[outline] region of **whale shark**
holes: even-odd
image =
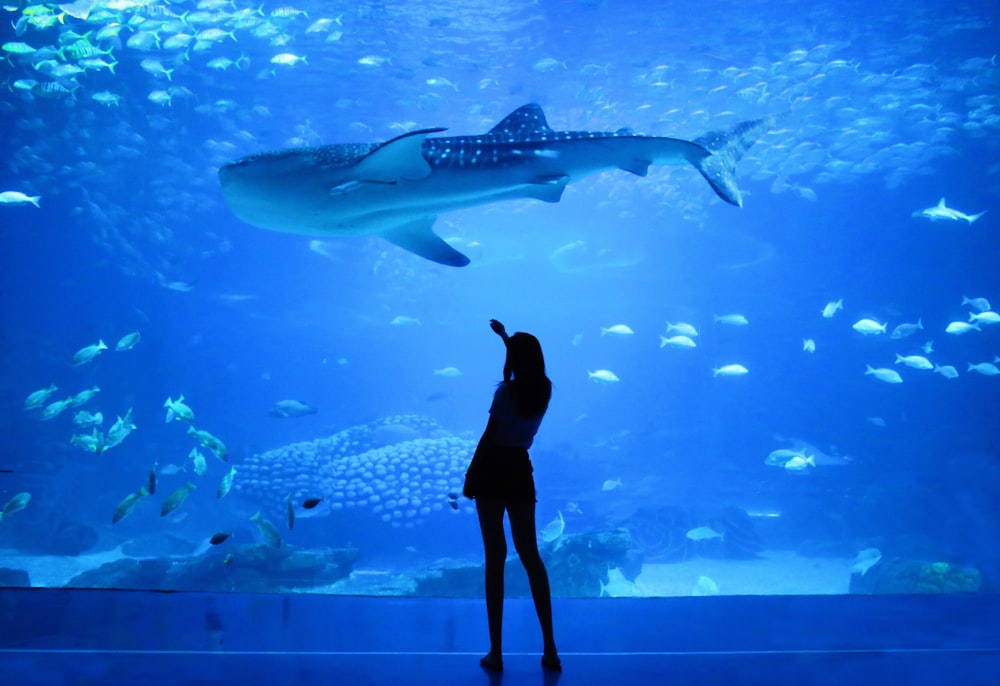
[[[693,165],[722,200],[741,208],[742,199],[735,177],[735,166],[760,135],[774,124],[774,116],[743,122],[728,130],[709,133],[692,141],[674,138],[637,135],[626,129],[613,132],[553,131],[539,105],[530,103],[515,110],[485,134],[453,137],[440,136],[444,128],[417,129],[381,143],[345,143],[254,154],[220,167],[219,175],[223,196],[229,208],[239,219],[262,229],[314,236],[376,235],[412,253],[440,264],[461,267],[470,260],[434,233],[432,228],[439,213],[511,199],[531,198],[551,203],[558,202],[568,184],[601,171],[619,169],[644,177],[651,165]]]

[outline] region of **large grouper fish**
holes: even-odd
[[[453,137],[434,136],[444,128],[415,130],[382,143],[348,143],[255,154],[222,167],[219,172],[223,195],[230,209],[246,223],[269,230],[324,237],[375,234],[406,250],[443,265],[465,266],[470,260],[432,232],[438,213],[510,199],[530,198],[558,203],[567,184],[604,170],[621,169],[643,177],[651,165],[694,165],[723,201],[742,207],[742,200],[735,178],[735,165],[762,133],[774,124],[774,116],[743,122],[727,131],[709,133],[695,140],[636,135],[625,129],[616,132],[552,131],[540,106],[530,104],[520,107],[485,134]]]

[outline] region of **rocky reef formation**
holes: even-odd
[[[606,580],[609,568],[621,568],[628,578],[633,579],[641,571],[642,559],[631,548],[631,539],[626,529],[563,535],[552,542],[540,544],[540,553],[548,571],[553,597],[600,597],[602,580]],[[440,565],[418,576],[413,594],[419,596],[454,597],[481,597],[484,593],[484,565],[454,562]],[[515,558],[508,560],[505,570],[505,596],[510,597],[530,597],[530,588],[522,564]]]
[[[24,570],[0,567],[0,588],[30,587],[30,580],[28,572]]]
[[[763,540],[757,531],[753,519],[741,508],[729,506],[710,514],[698,514],[690,508],[670,506],[640,508],[622,524],[629,532],[637,551],[648,559],[663,562],[682,561],[696,556],[729,559],[753,559],[764,549]],[[689,537],[688,533],[699,527],[707,527],[719,535],[706,538]]]
[[[975,568],[958,566],[942,561],[931,562],[901,558],[883,558],[863,573],[857,572],[852,574],[849,589],[849,593],[866,594],[960,593],[981,591],[983,584],[982,572]]]
[[[460,492],[465,472],[475,446],[474,442],[453,436],[432,419],[416,415],[400,415],[345,429],[330,437],[291,444],[248,457],[239,467],[233,490],[258,500],[266,509],[282,511],[288,493],[294,502],[309,497],[322,497],[321,511],[367,510],[384,522],[397,526],[411,527],[421,524],[429,514],[449,507],[448,493]]]
[[[122,588],[146,590],[182,590],[272,593],[308,589],[332,584],[349,576],[360,551],[354,548],[338,549],[329,548],[301,549],[286,545],[276,549],[269,545],[248,545],[229,547],[229,554],[214,550],[204,555],[181,558],[120,559],[80,574],[67,582],[66,587],[79,588]]]

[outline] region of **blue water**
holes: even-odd
[[[55,79],[36,68],[38,57],[12,55],[3,65],[1,187],[43,197],[39,206],[0,206],[4,246],[1,423],[7,447],[0,476],[0,504],[23,490],[33,495],[26,509],[0,521],[0,547],[47,553],[43,532],[55,522],[81,524],[97,534],[88,551],[111,549],[132,538],[168,536],[195,548],[217,531],[237,530],[244,543],[261,539],[247,518],[257,510],[281,524],[282,504],[244,490],[218,502],[214,486],[227,469],[208,452],[208,475],[162,474],[157,493],[112,527],[115,504],[143,484],[152,464],[183,466],[194,443],[181,422],[164,423],[163,399],[183,394],[202,428],[225,440],[237,471],[263,453],[399,415],[429,416],[453,436],[476,441],[503,364],[503,348],[486,326],[490,317],[539,336],[556,392],[533,450],[541,526],[562,512],[568,534],[625,525],[643,507],[682,507],[696,524],[711,524],[726,505],[767,514],[766,547],[823,549],[848,557],[871,546],[888,555],[978,566],[996,584],[1000,472],[994,416],[997,378],[967,372],[967,363],[991,362],[1000,351],[1000,325],[957,337],[943,332],[949,322],[969,318],[962,296],[1000,300],[1000,277],[996,276],[1000,109],[996,12],[989,3],[847,4],[805,10],[792,3],[685,3],[653,9],[606,2],[296,3],[309,17],[269,16],[280,6],[236,3],[187,33],[227,23],[238,9],[289,38],[278,47],[244,27],[199,51],[129,48],[132,27],[98,44],[118,66]],[[558,205],[524,199],[442,214],[435,231],[466,246],[472,265],[458,270],[433,264],[374,237],[332,238],[310,248],[311,237],[266,232],[238,221],[222,201],[216,170],[246,154],[303,145],[388,139],[414,128],[447,127],[449,136],[481,133],[529,101],[542,105],[554,130],[618,130],[688,139],[771,113],[782,116],[736,167],[745,207],[726,206],[690,167],[653,168],[647,178],[611,171],[570,185]],[[292,546],[353,545],[390,570],[447,555],[476,559],[481,542],[466,501],[456,513],[446,502],[450,488],[423,489],[432,513],[395,528],[367,508],[302,520],[283,536]],[[52,401],[96,384],[102,391],[82,409],[104,413],[104,430],[131,407],[137,430],[101,457],[71,445],[73,409],[47,422],[22,409],[26,395],[51,383],[59,387]],[[10,25],[26,14],[13,3],[1,39],[41,49],[117,21],[161,22],[196,7],[180,2],[118,8],[102,20],[65,16],[51,28]],[[846,463],[796,472],[763,464],[766,456],[799,439]],[[905,340],[860,336],[850,325],[864,316],[895,325],[921,320],[925,329]],[[932,362],[956,366],[956,380],[894,364],[895,354],[916,354],[933,340]],[[667,321],[692,322],[700,331],[696,350],[659,349]],[[941,199],[969,214],[989,211],[974,224],[912,217]],[[189,479],[200,485],[177,516],[159,517],[164,496]],[[267,410],[283,399],[299,399],[318,411],[305,417],[273,419]],[[112,349],[79,368],[69,364],[75,351],[102,338]],[[891,386],[864,374],[866,365],[897,368],[905,381]],[[715,379],[711,370],[734,362],[748,367],[747,376]],[[74,93],[52,96],[15,82],[59,83]],[[113,351],[116,340],[135,329],[143,336],[133,351]],[[747,327],[713,324],[713,314],[744,313]],[[144,58],[174,70],[169,81],[142,70]],[[612,370],[621,381],[603,385],[587,378],[594,369]],[[843,297],[844,309],[829,320],[819,316],[824,304]],[[279,52],[308,58],[292,67],[270,64]],[[628,324],[634,336],[600,335],[613,324]],[[240,63],[221,72],[206,65],[220,56]],[[146,98],[157,89],[173,93],[169,107]],[[122,97],[109,108],[91,97],[105,91]],[[325,30],[306,32],[321,17],[336,19]],[[420,319],[419,326],[393,326],[399,315]],[[447,366],[462,370],[456,378],[433,373]],[[815,339],[816,353],[802,352],[802,339]]]

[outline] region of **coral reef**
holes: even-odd
[[[410,527],[423,523],[425,517],[449,506],[448,493],[460,492],[464,475],[475,446],[474,442],[455,437],[444,430],[432,419],[415,415],[399,415],[344,430],[330,437],[291,444],[252,456],[239,466],[233,489],[260,501],[265,507],[282,511],[288,493],[295,502],[311,496],[324,498],[320,508],[327,513],[342,510],[365,509],[392,526]]]

